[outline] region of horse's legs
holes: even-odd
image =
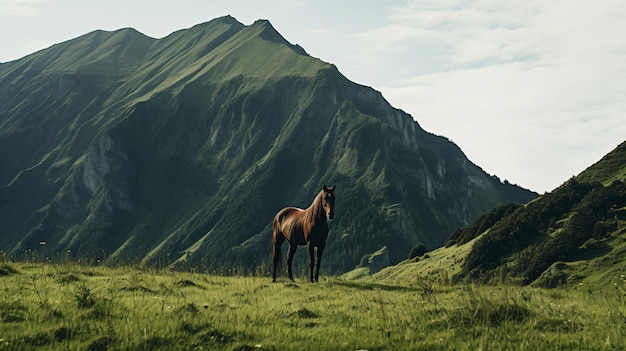
[[[297,245],[295,244],[291,244],[290,242],[287,259],[288,269],[288,275],[290,280],[294,282],[292,271],[292,264],[295,253],[297,249]]]
[[[319,272],[321,263],[321,259],[325,246],[326,245],[321,245],[323,246],[319,246],[317,250],[317,261],[316,265],[315,282],[318,282],[319,280]],[[313,267],[311,264],[311,276],[313,273]]]
[[[274,234],[273,245],[273,282],[277,281],[276,280],[276,275],[277,267],[281,262],[279,261],[283,258],[281,258],[281,246],[285,239],[284,238],[281,233],[276,233]]]
[[[310,281],[314,283],[314,277],[313,273],[315,263],[314,254],[315,249],[314,245],[310,242],[308,243],[307,244],[308,254],[310,270]]]

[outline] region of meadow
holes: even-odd
[[[420,277],[394,285],[324,276],[318,284],[307,283],[302,275],[293,283],[283,277],[273,284],[268,273],[255,276],[227,276],[142,268],[138,266],[111,267],[65,263],[30,263],[5,261],[0,263],[0,350],[364,350],[626,350],[626,294],[624,276],[616,278],[612,286],[598,287],[580,285],[550,289],[504,285],[492,286],[468,284],[452,285],[447,282]]]

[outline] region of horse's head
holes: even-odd
[[[335,185],[329,188],[325,185],[323,185],[321,200],[324,211],[328,220],[332,220],[334,217],[335,195],[334,196]]]

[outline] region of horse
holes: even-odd
[[[277,267],[281,261],[281,246],[286,239],[290,243],[287,258],[289,280],[293,281],[292,266],[293,259],[298,245],[307,245],[310,270],[310,282],[319,282],[319,272],[321,260],[329,230],[327,220],[334,219],[335,185],[329,188],[324,184],[322,189],[315,198],[310,206],[306,209],[291,207],[284,208],[277,213],[272,222],[273,262],[273,282],[276,282],[276,273]],[[315,275],[313,271],[315,264],[314,252],[317,247],[317,259]]]

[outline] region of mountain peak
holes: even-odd
[[[229,14],[215,19],[212,21],[220,21],[224,23],[233,24],[243,24],[240,22],[234,17]]]
[[[266,40],[286,45],[291,48],[297,53],[303,55],[308,55],[308,53],[300,46],[296,44],[292,44],[279,33],[271,23],[268,19],[257,19],[253,24],[249,26],[252,29],[256,29],[260,37]]]
[[[206,22],[197,25],[194,27],[202,27],[210,25],[218,24],[231,26],[243,28],[245,25],[229,14],[221,17],[216,18]]]
[[[225,15],[193,26],[187,29],[182,29],[171,34],[170,35],[177,33],[184,33],[195,32],[200,31],[211,30],[217,26],[224,26],[236,28],[240,29],[246,26],[237,20],[237,19],[230,15]]]

